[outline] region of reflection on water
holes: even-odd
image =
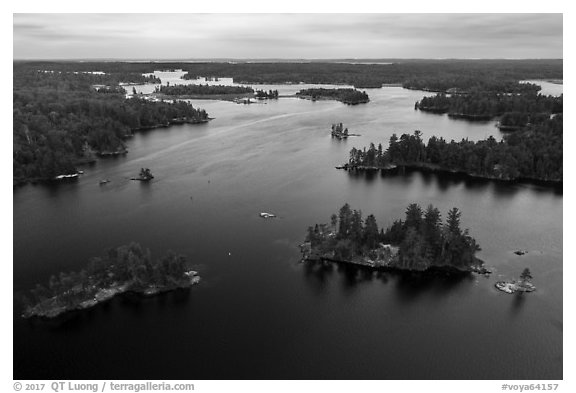
[[[521,292],[517,292],[519,293],[512,294],[513,299],[511,305],[511,314],[514,315],[519,313],[522,309],[526,300],[526,295]]]

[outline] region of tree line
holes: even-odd
[[[332,99],[348,104],[353,105],[361,103],[367,103],[369,99],[368,93],[351,88],[340,88],[336,89],[318,88],[310,88],[308,89],[303,89],[296,93],[296,96],[301,97],[310,97],[313,99]]]
[[[161,94],[181,96],[190,95],[210,95],[233,94],[242,94],[253,93],[254,91],[251,87],[245,86],[210,85],[194,84],[183,85],[182,83],[178,85],[163,86],[156,87],[156,92]]]
[[[411,78],[403,83],[403,87],[408,89],[453,94],[466,94],[476,92],[519,94],[534,94],[541,90],[541,86],[530,83],[519,83],[519,79],[508,78],[506,79],[500,76],[485,74],[486,75],[453,74],[447,73],[448,74],[422,76],[417,78]]]
[[[352,148],[346,168],[388,168],[391,164],[398,165],[429,166],[445,170],[456,171],[483,177],[511,180],[522,178],[549,181],[563,181],[563,154],[562,145],[563,128],[562,113],[528,129],[507,135],[499,142],[492,137],[475,142],[463,139],[459,142],[452,141],[448,142],[443,138],[430,137],[427,144],[422,141],[422,132],[416,131],[412,134],[402,134],[399,139],[395,133],[390,137],[388,148],[384,151],[381,144],[375,146],[372,142],[368,148],[360,149]]]
[[[323,253],[332,252],[336,260],[349,260],[358,256],[375,258],[376,249],[383,248],[383,244],[398,246],[398,256],[391,266],[410,270],[425,270],[434,266],[447,266],[465,270],[479,263],[474,254],[481,249],[476,241],[470,235],[468,229],[462,229],[460,224],[461,212],[456,207],[450,210],[444,223],[439,210],[430,204],[424,211],[417,203],[410,204],[405,211],[405,219],[395,220],[392,225],[385,229],[379,229],[374,215],[369,215],[363,220],[361,210],[354,210],[346,203],[337,214],[332,214],[330,224],[322,224],[309,227],[306,240],[311,243],[312,249]]]
[[[28,87],[41,88],[60,90],[87,90],[95,86],[117,86],[121,83],[132,84],[158,84],[162,81],[154,75],[144,75],[136,72],[118,71],[113,71],[102,74],[91,71],[50,70],[42,69],[40,65],[36,67],[30,67],[36,63],[20,63],[16,62],[14,65],[14,74],[13,79],[14,85],[14,89],[20,89]]]
[[[436,113],[447,113],[452,117],[460,117],[475,120],[489,120],[497,116],[502,116],[500,123],[503,127],[520,127],[545,121],[550,115],[563,112],[563,97],[546,96],[534,93],[526,94],[512,94],[481,92],[475,92],[471,94],[456,94],[448,95],[441,93],[434,96],[423,98],[415,104],[415,109]]]
[[[530,79],[563,79],[563,63],[561,59],[523,60],[436,60],[390,59],[378,64],[360,64],[356,61],[347,61],[330,62],[325,61],[261,63],[250,62],[222,63],[209,62],[191,63],[168,62],[164,63],[148,62],[27,62],[14,62],[15,66],[23,67],[29,70],[80,71],[99,71],[109,73],[119,72],[144,74],[160,69],[182,69],[190,74],[190,78],[195,79],[197,75],[214,75],[233,78],[236,83],[257,84],[279,84],[304,82],[310,84],[342,84],[351,85],[357,88],[379,88],[384,84],[402,84],[408,88],[433,91],[446,91],[453,88],[466,90],[480,86],[482,90],[509,91],[526,88],[518,85],[516,81]]]
[[[256,90],[255,98],[259,99],[276,99],[280,96],[278,90],[274,90],[270,89],[269,91],[261,90]]]

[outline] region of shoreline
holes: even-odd
[[[52,319],[69,312],[89,309],[106,302],[120,295],[131,293],[145,297],[152,296],[176,290],[189,288],[200,282],[200,276],[194,271],[190,271],[188,276],[190,281],[176,285],[167,285],[162,287],[154,286],[149,286],[139,289],[133,288],[131,282],[113,285],[107,288],[103,288],[97,291],[92,299],[88,299],[65,306],[47,305],[44,303],[51,302],[55,302],[57,297],[51,298],[36,306],[24,310],[22,317],[27,319],[36,317]],[[42,305],[47,306],[46,310],[42,310]]]
[[[465,269],[460,267],[445,265],[432,265],[424,269],[411,269],[394,266],[395,260],[393,257],[386,261],[376,260],[372,260],[365,256],[361,256],[348,260],[335,259],[326,253],[323,254],[313,249],[309,243],[305,242],[299,246],[302,256],[302,262],[328,262],[342,265],[355,266],[381,271],[404,273],[429,273],[435,271],[439,271],[451,274],[466,274],[473,273],[485,275],[489,275],[493,272],[484,266],[484,262],[476,257],[477,266],[471,266]]]
[[[497,281],[494,285],[497,289],[505,293],[509,294],[520,293],[518,294],[534,292],[536,288],[532,283],[528,282],[517,282],[514,280],[510,281]]]
[[[295,94],[294,96],[301,99],[309,100],[313,102],[318,101],[335,101],[343,103],[347,105],[354,105],[365,104],[369,102],[370,101],[369,99],[358,101],[349,101],[331,97],[325,97],[321,96],[319,97],[315,97],[307,95],[303,95]]]
[[[185,99],[203,100],[231,101],[232,102],[237,99],[255,98],[255,93],[246,93],[238,94],[234,93],[228,94],[208,94],[204,95],[200,94],[173,95],[170,95],[159,93],[151,93],[150,96],[162,100],[187,100]]]
[[[469,173],[463,170],[445,168],[436,164],[424,163],[414,163],[408,164],[404,164],[391,164],[385,167],[380,167],[374,166],[370,167],[366,166],[350,166],[348,163],[334,168],[349,171],[355,170],[358,171],[380,171],[383,173],[389,173],[395,170],[416,170],[424,172],[442,173],[446,174],[459,175],[477,179],[506,182],[507,183],[515,182],[520,183],[532,183],[550,186],[563,186],[563,179],[543,179],[519,177],[515,178],[507,178],[485,175]]]
[[[24,186],[28,184],[37,184],[58,182],[67,179],[77,179],[80,172],[77,170],[76,174],[60,175],[56,177],[40,177],[21,179],[13,179],[13,190]],[[173,119],[165,123],[161,123],[150,126],[143,126],[131,129],[131,132],[146,131],[161,128],[166,128],[174,125],[191,124],[204,124],[215,118],[209,117],[205,119]],[[128,149],[125,147],[115,151],[103,150],[105,151],[95,151],[94,154],[98,157],[84,158],[80,157],[74,164],[80,166],[85,165],[92,165],[100,159],[104,159],[124,155],[128,153]],[[133,134],[129,134],[124,137],[124,139],[132,138]]]

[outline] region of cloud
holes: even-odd
[[[360,57],[364,58],[423,57],[472,57],[492,58],[499,57],[562,58],[562,14],[557,14],[14,14],[14,58],[70,58],[87,56],[93,58],[181,58],[202,57],[281,58],[292,57],[337,58]]]

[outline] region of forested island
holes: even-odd
[[[120,81],[140,83],[157,79],[121,70],[99,74],[71,71],[45,71],[38,67],[30,67],[30,63],[14,63],[13,110],[13,184],[18,185],[31,181],[51,180],[57,176],[77,173],[77,165],[84,163],[93,162],[98,156],[122,154],[127,151],[123,140],[131,135],[134,131],[185,123],[202,123],[208,121],[208,115],[204,110],[195,108],[185,102],[154,102],[136,97],[127,99],[123,88],[118,85]],[[82,63],[76,63],[82,71]]]
[[[336,100],[349,105],[353,105],[370,102],[367,94],[358,90],[350,88],[327,89],[325,88],[311,88],[309,89],[303,89],[296,93],[296,96],[300,98],[315,100]]]
[[[61,273],[57,276],[52,275],[47,286],[39,284],[27,295],[23,296],[24,308],[23,317],[40,317],[53,318],[69,311],[87,309],[121,294],[129,292],[147,296],[182,288],[187,288],[199,282],[200,278],[195,271],[190,270],[185,257],[170,252],[161,259],[153,260],[149,249],[144,249],[137,243],[133,243],[108,250],[104,256],[93,258],[87,267],[77,272]]]
[[[529,125],[541,123],[550,118],[551,114],[563,113],[563,97],[545,96],[532,92],[524,94],[514,94],[479,92],[468,94],[458,94],[446,95],[442,93],[435,96],[423,98],[415,104],[415,109],[435,113],[447,113],[451,117],[472,120],[490,120],[500,115],[499,129],[509,131],[521,129]]]
[[[462,229],[460,225],[461,212],[455,207],[448,212],[445,223],[442,222],[440,211],[431,204],[424,210],[417,204],[411,204],[407,207],[404,220],[399,219],[386,229],[379,229],[374,215],[368,215],[364,221],[360,210],[354,210],[346,203],[338,213],[331,216],[330,224],[318,224],[309,227],[305,241],[300,247],[305,260],[322,260],[346,263],[374,268],[410,271],[425,271],[431,269],[439,269],[456,272],[475,272],[485,274],[490,272],[474,254],[481,249],[475,240],[470,236],[468,229]]]
[[[279,95],[279,94],[278,90],[272,90],[270,89],[269,91],[261,90],[256,90],[255,97],[256,98],[260,100],[269,99],[278,99]]]
[[[152,174],[150,169],[148,168],[141,168],[139,175],[137,177],[130,179],[133,180],[146,182],[151,180],[155,177]]]
[[[348,128],[344,128],[344,127],[343,123],[338,123],[336,124],[332,124],[331,129],[331,136],[340,140],[347,139],[348,137],[355,136],[361,136],[358,134],[349,133]]]
[[[180,84],[178,85],[156,86],[155,93],[168,96],[176,96],[179,98],[187,98],[192,99],[196,98],[205,99],[213,99],[232,100],[241,97],[254,97],[254,91],[251,87],[245,86],[212,85],[192,84],[184,85]]]
[[[525,130],[506,135],[502,141],[498,142],[492,137],[475,142],[464,139],[459,142],[447,142],[444,138],[432,136],[427,144],[423,142],[421,131],[415,131],[412,135],[403,134],[399,139],[395,133],[390,137],[388,149],[384,150],[381,144],[376,147],[372,142],[368,148],[360,149],[352,148],[348,162],[339,168],[349,170],[391,170],[397,167],[416,168],[426,170],[456,172],[478,177],[511,181],[521,179],[551,182],[563,182],[563,152],[562,148],[563,126],[562,113]]]

